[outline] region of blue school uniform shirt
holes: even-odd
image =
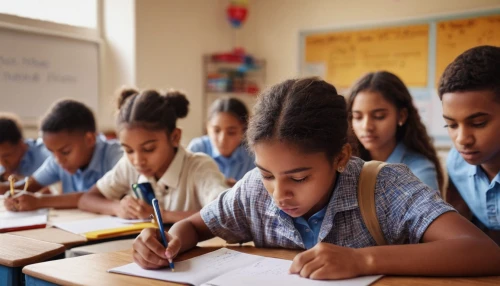
[[[417,177],[423,182],[430,187],[435,190],[439,190],[439,186],[437,176],[437,172],[434,164],[428,158],[421,154],[415,152],[407,148],[404,143],[400,142],[393,151],[386,161],[388,163],[401,163],[407,165],[412,172]]]
[[[31,176],[44,162],[51,154],[46,148],[42,140],[43,139],[32,140],[34,139],[25,139],[24,142],[28,147],[27,150],[23,156],[15,173],[22,176]],[[0,166],[0,174],[5,173],[5,168],[2,166]]]
[[[40,185],[45,186],[61,181],[63,193],[67,193],[87,191],[89,189],[106,173],[113,168],[113,167],[123,155],[120,144],[115,140],[111,140],[107,141],[100,136],[97,136],[94,151],[89,165],[83,170],[79,170],[74,174],[70,174],[59,165],[53,156],[50,156],[36,172],[32,176]]]
[[[314,247],[318,240],[319,234],[321,227],[327,209],[326,205],[323,209],[314,214],[307,220],[302,217],[293,218],[294,225],[301,237],[303,241],[305,248],[308,249]]]
[[[486,174],[480,166],[468,164],[456,149],[452,148],[449,153],[447,160],[447,168],[449,176],[458,191],[472,212],[488,229],[500,230],[500,172],[495,176],[491,182]]]
[[[203,137],[196,138],[191,141],[187,148],[190,151],[194,153],[199,152],[207,154],[215,160],[220,170],[226,178],[232,178],[238,181],[249,171],[255,168],[254,156],[246,150],[245,146],[241,145],[232,153],[230,157],[225,157],[220,154],[217,148],[213,146],[208,136],[201,136]]]
[[[293,219],[278,208],[262,183],[262,176],[257,168],[246,174],[233,188],[224,192],[215,200],[201,210],[200,214],[204,222],[213,234],[233,243],[253,241],[257,247],[275,247],[293,249],[305,249],[309,246],[295,225]],[[376,212],[384,236],[388,244],[398,244],[419,243],[430,224],[441,215],[454,210],[451,206],[443,201],[437,191],[431,189],[412,174],[405,164],[389,164],[381,169],[376,181],[375,194]],[[324,214],[315,243],[324,242],[346,247],[359,248],[377,245],[362,220],[357,200],[357,187],[360,171],[365,161],[354,157],[348,163],[344,172],[339,175]]]

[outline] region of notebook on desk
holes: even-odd
[[[4,211],[0,212],[0,233],[15,231],[19,231],[23,230],[41,228],[45,228],[47,223],[48,217],[48,209],[41,209],[34,211],[18,212]]]
[[[192,285],[212,286],[241,285],[256,285],[263,286],[267,285],[312,286],[360,286],[369,285],[383,276],[380,275],[360,277],[351,279],[330,281],[322,281],[303,278],[297,275],[292,275],[287,273],[293,261],[283,259],[271,258],[243,253],[225,248],[220,249],[188,260],[175,263],[175,272],[171,272],[169,268],[157,270],[146,270],[134,263],[129,264],[108,270],[108,272],[123,274],[179,283],[186,283]]]
[[[144,220],[136,220],[131,223],[128,221],[118,218],[109,216],[110,217],[103,217],[92,219],[74,221],[54,224],[55,227],[77,234],[84,235],[88,240],[97,239],[102,239],[111,237],[115,237],[138,233],[143,229],[149,227],[155,227],[155,224],[146,221],[150,221],[150,219]]]

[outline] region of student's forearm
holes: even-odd
[[[169,233],[179,238],[181,242],[181,248],[179,252],[180,253],[184,252],[195,247],[199,241],[198,233],[192,223],[187,220],[183,220],[175,224],[170,228]]]
[[[30,177],[29,180],[29,182],[27,190],[29,192],[33,192],[31,193],[37,192],[47,186],[42,185],[35,180],[34,178]],[[23,183],[22,188],[24,188],[24,184]],[[81,197],[81,194],[80,195]]]
[[[82,193],[70,193],[72,194],[55,195],[51,195],[43,196],[39,198],[39,208],[56,208],[60,209],[71,208],[77,208],[78,202],[78,201],[82,195]]]
[[[201,241],[209,239],[215,237],[209,232],[199,232],[196,227],[191,220],[192,216],[191,218],[185,219],[175,224],[170,228],[169,233],[174,236],[178,237],[181,242],[181,248],[179,252],[180,253],[184,252],[193,248]],[[195,214],[193,217],[197,215]]]
[[[163,222],[166,223],[175,223],[189,217],[194,214],[198,212],[196,211],[163,211],[162,214]]]
[[[500,275],[500,248],[492,241],[488,239],[466,238],[457,238],[413,245],[382,246],[365,248],[356,250],[364,257],[364,275],[382,274],[389,275],[403,275],[436,276],[442,275],[453,276]]]
[[[119,207],[119,201],[109,200],[107,199],[99,193],[91,193],[89,192],[82,196],[78,204],[78,208],[82,210],[97,213],[109,215],[116,215],[115,208]]]

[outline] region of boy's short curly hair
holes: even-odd
[[[453,92],[478,91],[490,91],[494,92],[496,101],[500,101],[500,47],[488,46],[479,46],[469,49],[460,55],[450,64],[446,68],[439,82],[438,91],[440,99],[442,99],[443,94]]]
[[[0,144],[7,142],[14,145],[20,142],[23,138],[22,130],[20,122],[17,116],[13,114],[9,113],[5,113],[1,112],[0,115]]]

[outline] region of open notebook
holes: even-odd
[[[48,209],[40,209],[35,211],[17,212],[4,211],[0,212],[0,232],[4,232],[17,231],[29,229],[42,228],[46,227],[48,216]]]
[[[247,254],[225,248],[220,249],[185,261],[175,263],[175,272],[171,272],[169,268],[157,270],[146,270],[134,263],[129,264],[108,270],[110,272],[161,280],[196,285],[214,286],[245,285],[257,285],[261,286],[270,285],[286,285],[293,286],[297,285],[310,286],[360,286],[369,285],[381,277],[381,275],[375,276],[368,276],[351,279],[331,281],[321,281],[302,278],[297,275],[292,275],[288,273],[292,261]]]

